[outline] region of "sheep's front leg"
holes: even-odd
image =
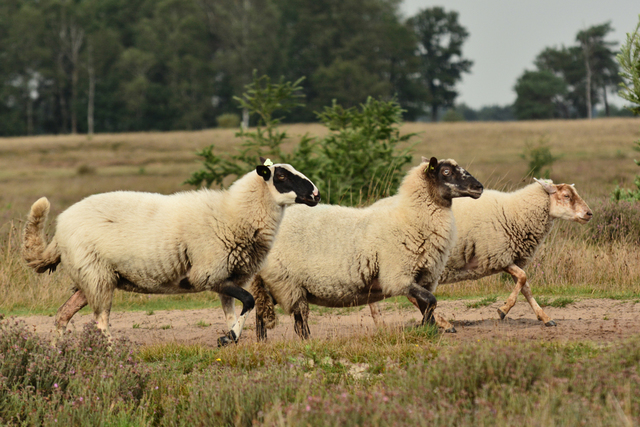
[[[530,288],[526,280],[526,273],[514,264],[512,264],[503,270],[510,274],[516,284],[512,292],[507,299],[504,306],[498,309],[498,313],[503,320],[510,310],[515,304],[518,295],[521,291],[534,311],[538,319],[544,322],[546,326],[556,326],[556,324],[542,309],[534,299]]]
[[[423,315],[423,318],[421,324],[423,325],[427,323],[434,324],[435,320],[433,313],[437,305],[437,301],[435,297],[431,292],[424,288],[415,284],[412,284],[409,289],[409,297],[413,298],[417,301],[417,305]]]
[[[233,342],[237,343],[242,331],[244,324],[249,313],[255,307],[255,302],[253,297],[249,292],[238,286],[234,285],[226,285],[217,292],[222,296],[222,295],[240,300],[243,306],[240,316],[230,329],[230,331],[225,336],[218,338],[218,346],[224,346]]]
[[[237,321],[237,317],[235,311],[235,299],[229,295],[219,294],[219,297],[228,327],[230,330],[235,325]]]

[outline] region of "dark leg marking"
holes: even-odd
[[[433,313],[437,305],[437,301],[434,295],[428,290],[417,285],[412,285],[409,290],[409,295],[417,300],[418,306],[420,310],[423,315],[422,325],[427,324],[434,324],[435,321]]]
[[[255,301],[252,295],[247,291],[240,287],[232,285],[228,285],[217,291],[221,294],[232,297],[240,301],[243,306],[240,316],[241,316],[253,309],[255,305]],[[232,329],[228,333],[218,339],[218,346],[225,346],[231,343],[237,343],[238,338],[236,334]]]

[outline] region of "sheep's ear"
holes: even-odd
[[[263,166],[266,161],[266,159],[264,157],[260,156],[259,158],[261,166],[262,164]]]
[[[429,164],[425,170],[424,172],[427,174],[432,175],[436,174],[435,173],[436,167],[438,163],[438,161],[435,157],[431,157],[430,161],[429,159]],[[425,162],[426,160],[426,158],[422,158],[424,159]]]
[[[256,171],[259,175],[263,177],[265,181],[269,180],[271,176],[271,171],[268,167],[263,165],[260,165],[256,167]]]
[[[535,178],[532,179],[538,183],[539,183],[548,194],[553,194],[557,192],[557,188],[556,187],[551,180],[539,180]]]

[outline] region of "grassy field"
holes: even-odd
[[[68,334],[54,347],[24,326],[7,319],[0,321],[0,425],[102,425],[107,426],[256,425],[285,426],[368,425],[372,426],[431,425],[631,426],[640,424],[640,337],[617,343],[488,341],[452,345],[431,328],[381,329],[373,335],[258,344],[245,342],[229,348],[217,349],[168,343],[140,348],[122,341],[109,345],[100,334],[88,327],[82,333]],[[69,284],[63,274],[37,275],[25,268],[19,254],[21,228],[31,203],[43,195],[52,201],[52,217],[89,194],[115,190],[135,190],[168,193],[190,189],[181,183],[201,165],[194,152],[212,143],[221,150],[230,150],[239,143],[228,129],[196,132],[152,133],[114,135],[41,137],[0,139],[0,312],[6,314],[52,314],[67,297]],[[521,157],[525,144],[547,141],[553,154],[563,156],[553,166],[551,177],[557,182],[573,183],[598,217],[616,183],[629,186],[640,169],[633,162],[632,142],[640,137],[640,120],[610,119],[605,120],[496,123],[406,124],[402,131],[421,133],[414,140],[414,161],[423,155],[454,158],[489,188],[512,190],[526,184],[527,164]],[[591,227],[559,222],[526,271],[538,300],[558,305],[593,296],[637,300],[640,296],[640,248],[632,238],[601,242]],[[210,307],[217,304],[213,295],[151,296],[117,293],[114,310],[154,310]],[[438,287],[437,298],[479,298],[468,306],[486,305],[510,293],[511,279],[496,275],[479,281]],[[290,135],[322,135],[326,130],[318,125],[291,125]]]
[[[85,135],[0,139],[0,311],[8,314],[53,313],[68,296],[68,284],[62,274],[36,276],[24,267],[18,253],[23,222],[31,204],[40,196],[47,196],[52,204],[52,218],[72,204],[91,194],[116,190],[130,190],[169,193],[191,189],[182,182],[202,164],[194,152],[212,143],[221,151],[230,151],[241,142],[234,137],[234,131],[214,129],[194,132],[115,134],[98,134],[89,141]],[[525,144],[546,141],[554,155],[562,157],[553,165],[551,176],[556,182],[575,183],[577,188],[598,216],[598,208],[609,196],[616,184],[629,185],[640,170],[634,163],[633,141],[640,137],[640,119],[601,119],[593,120],[490,123],[407,123],[402,132],[418,132],[412,143],[415,163],[422,155],[456,159],[489,188],[508,190],[526,185],[527,162],[521,157]],[[537,294],[572,294],[631,298],[640,295],[640,270],[636,268],[640,255],[637,245],[591,245],[588,238],[581,238],[589,228],[576,224],[558,223],[528,270]],[[216,297],[209,295],[147,297],[133,294],[117,293],[114,309],[154,310],[171,307],[198,308],[209,306]],[[439,287],[438,298],[476,297],[489,294],[507,294],[511,284],[497,275],[480,281]],[[327,131],[322,125],[288,125],[288,133],[293,136],[285,147],[290,150],[296,143],[296,134],[323,135]]]

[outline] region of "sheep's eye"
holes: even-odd
[[[451,170],[449,168],[445,168],[442,170],[442,174],[445,176],[449,176],[451,174]]]
[[[571,198],[570,195],[566,194],[564,196],[565,199],[570,199]]]
[[[286,177],[284,174],[277,174],[276,177],[277,180],[279,181],[283,181],[287,178]]]

